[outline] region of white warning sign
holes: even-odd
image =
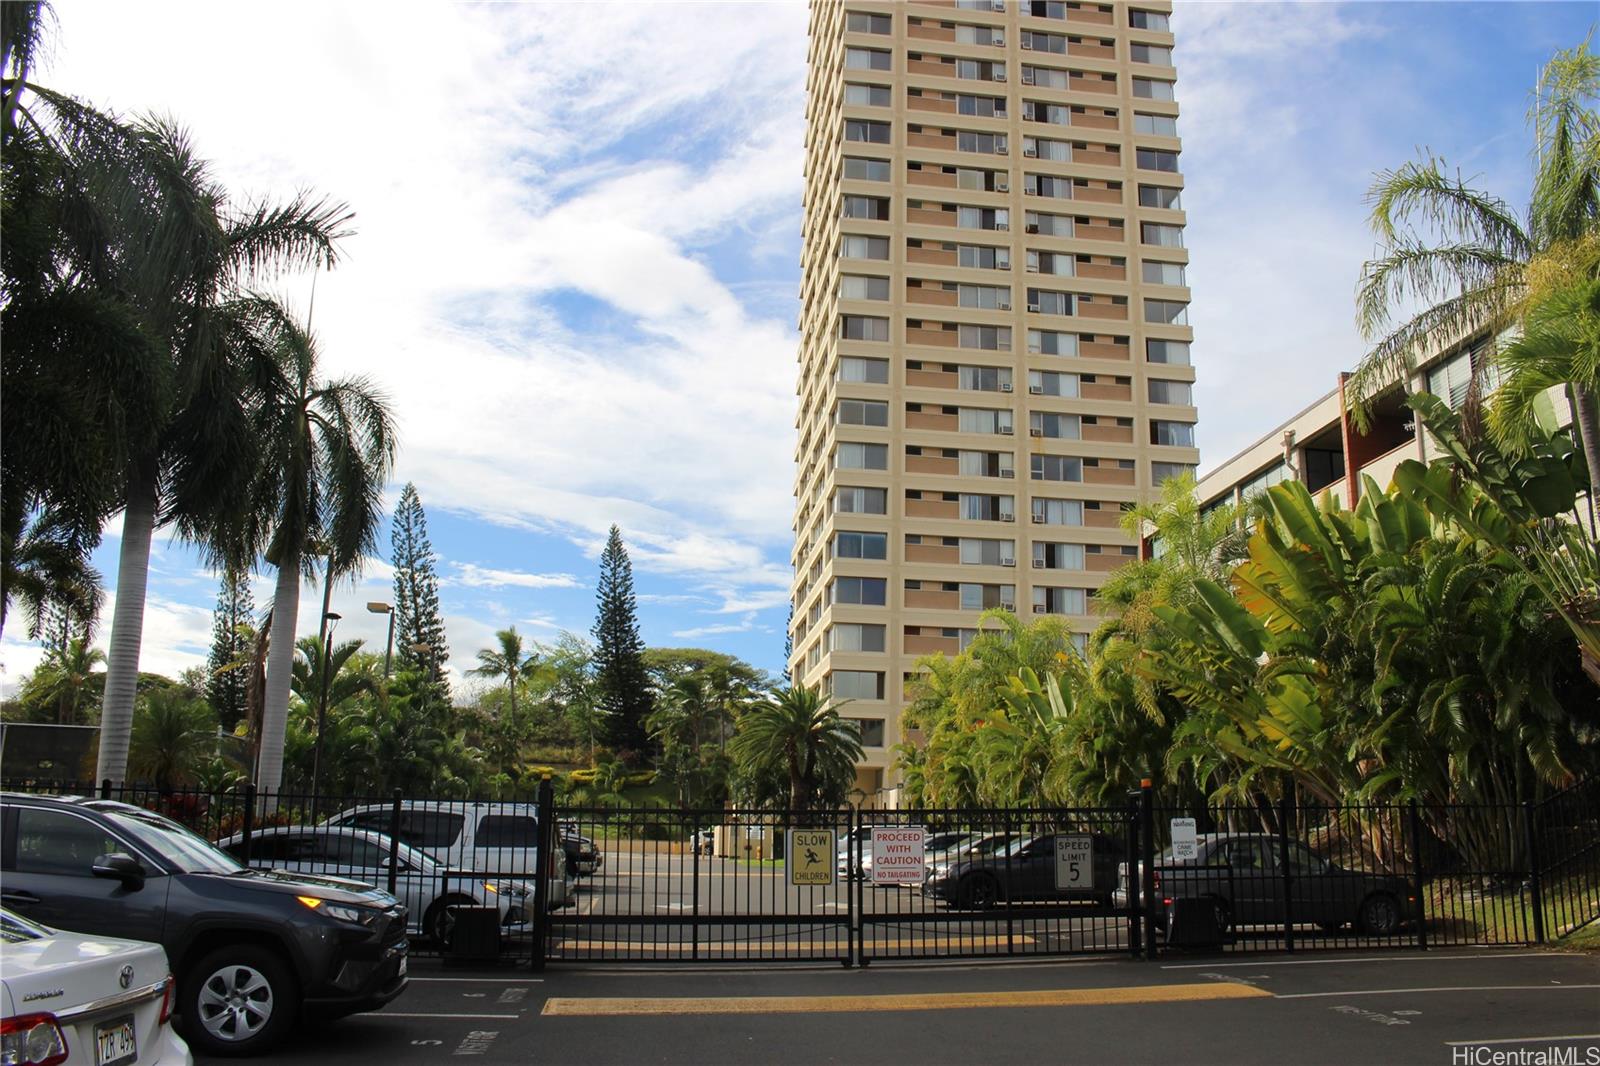
[[[877,827],[872,830],[871,856],[872,860],[871,878],[873,885],[920,884],[924,881],[925,863],[925,829],[921,827]]]

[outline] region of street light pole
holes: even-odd
[[[384,677],[386,681],[390,676],[395,625],[395,612],[393,606],[384,602],[367,602],[367,610],[372,613],[388,615],[388,626],[384,664]]]
[[[322,640],[322,665],[321,690],[317,715],[317,734],[314,748],[312,790],[313,816],[315,811],[320,790],[320,767],[324,747],[331,668],[331,641],[335,624],[342,616],[330,611],[324,613],[324,634]]]

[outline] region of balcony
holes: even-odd
[[[1102,44],[1098,40],[1092,41],[1088,40],[1074,41],[1069,40],[1066,49],[1066,54],[1072,57],[1114,60],[1116,57],[1114,44]]]
[[[904,500],[904,513],[906,518],[924,518],[954,520],[960,517],[959,501],[938,499],[909,499]]]
[[[939,328],[913,327],[908,324],[906,330],[906,343],[911,344],[955,348],[959,346],[959,335],[957,331]]]
[[[907,369],[906,374],[906,386],[911,387],[925,387],[955,390],[959,388],[959,375],[952,371],[917,369]]]
[[[907,207],[906,212],[906,223],[911,224],[917,224],[955,227],[957,220],[957,213],[953,207],[949,208],[942,206],[929,207],[924,205],[919,207]]]
[[[1084,278],[1119,281],[1124,281],[1128,278],[1126,261],[1114,262],[1110,256],[1089,256],[1086,262],[1081,260],[1075,263],[1075,275]]]
[[[1127,321],[1129,317],[1129,307],[1126,302],[1118,303],[1111,302],[1109,298],[1091,299],[1080,295],[1075,301],[1075,313],[1078,318],[1115,321]]]
[[[1081,426],[1080,439],[1087,442],[1131,444],[1134,440],[1133,426],[1119,426],[1114,424],[1086,423]],[[1133,483],[1131,481],[1118,483]]]
[[[907,474],[959,475],[959,460],[955,457],[923,454],[905,456],[905,470]]]
[[[1093,144],[1082,147],[1074,146],[1071,160],[1075,163],[1104,166],[1119,167],[1123,164],[1120,151],[1117,147]]]
[[[1088,358],[1128,361],[1130,357],[1130,343],[1125,339],[1118,341],[1108,337],[1096,337],[1088,339],[1079,339],[1079,357]],[[1131,397],[1131,385],[1129,391]]]
[[[904,545],[905,560],[909,562],[945,565],[958,565],[960,561],[958,546],[924,542]]]
[[[923,148],[955,152],[958,146],[958,140],[955,133],[931,132],[924,128],[914,131],[908,130],[906,137],[907,146],[914,148]]]
[[[959,610],[961,606],[961,599],[959,590],[923,589],[908,589],[903,592],[903,606],[908,609]]]
[[[1085,508],[1083,514],[1083,526],[1097,528],[1120,529],[1121,525],[1122,512],[1115,505],[1096,509]]]
[[[1084,399],[1128,402],[1132,400],[1132,383],[1120,383],[1113,381],[1096,380],[1080,382],[1080,397]]]
[[[1135,470],[1118,466],[1107,466],[1103,464],[1098,466],[1084,466],[1083,471],[1083,481],[1088,484],[1123,486],[1133,486],[1135,482]],[[1132,431],[1129,427],[1126,431],[1131,439]]]
[[[938,412],[908,410],[905,415],[905,426],[907,430],[919,429],[946,432],[959,432],[959,419],[957,415]]]
[[[1137,560],[1137,555],[1126,555],[1118,551],[1104,551],[1096,553],[1085,553],[1085,570],[1096,573],[1109,573]]]
[[[903,650],[906,655],[922,655],[940,653],[953,656],[959,653],[959,638],[953,636],[947,637],[942,635],[942,630],[935,627],[924,627],[906,626],[903,635]]]
[[[1121,184],[1091,178],[1086,185],[1075,185],[1072,198],[1077,201],[1116,204],[1123,203],[1123,194]]]
[[[943,26],[937,21],[929,21],[912,17],[908,19],[907,36],[917,40],[926,40],[955,43],[956,33],[954,26],[948,27]]]
[[[905,298],[907,303],[948,307],[959,307],[959,293],[954,290],[946,290],[940,282],[923,283],[913,279],[907,281]]]
[[[1091,219],[1074,224],[1074,236],[1079,239],[1104,241],[1125,242],[1125,228],[1122,220],[1106,219]]]
[[[953,249],[947,250],[940,247],[924,244],[920,246],[908,246],[905,251],[907,263],[922,263],[946,266],[959,266],[958,252]],[[953,183],[955,177],[951,176]]]

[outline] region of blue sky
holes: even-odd
[[[138,6],[58,0],[59,39],[42,81],[126,112],[163,111],[182,118],[226,185],[248,199],[310,188],[350,201],[358,216],[344,265],[317,281],[315,324],[330,374],[365,373],[382,380],[399,413],[403,442],[391,503],[407,479],[418,483],[441,562],[442,598],[457,672],[507,624],[539,640],[592,623],[596,561],[608,525],[620,523],[632,553],[646,642],[719,648],[773,671],[781,668],[790,528],[806,17],[803,4],[433,4],[426,12],[352,4],[169,4],[157,25]],[[1531,171],[1524,115],[1537,68],[1556,48],[1578,43],[1596,19],[1594,4],[1206,4],[1180,4],[1175,15],[1202,457],[1216,463],[1325,390],[1361,353],[1351,299],[1361,262],[1373,250],[1362,198],[1372,174],[1430,148],[1521,207]],[[173,673],[204,658],[216,583],[185,548],[158,538],[144,641],[146,668]],[[335,590],[341,633],[381,645],[384,625],[360,604],[389,597],[388,528],[360,586]],[[39,658],[13,625],[0,646],[7,689]],[[113,521],[97,561],[113,585],[118,526]],[[303,308],[310,279],[288,278],[275,291]],[[306,589],[300,629],[314,630],[318,590]],[[257,579],[258,604],[270,598],[269,572]]]

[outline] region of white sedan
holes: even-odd
[[[190,1050],[168,1023],[175,993],[163,947],[143,942],[71,933],[42,926],[0,909],[0,993],[0,1062],[52,1066],[192,1066]]]

